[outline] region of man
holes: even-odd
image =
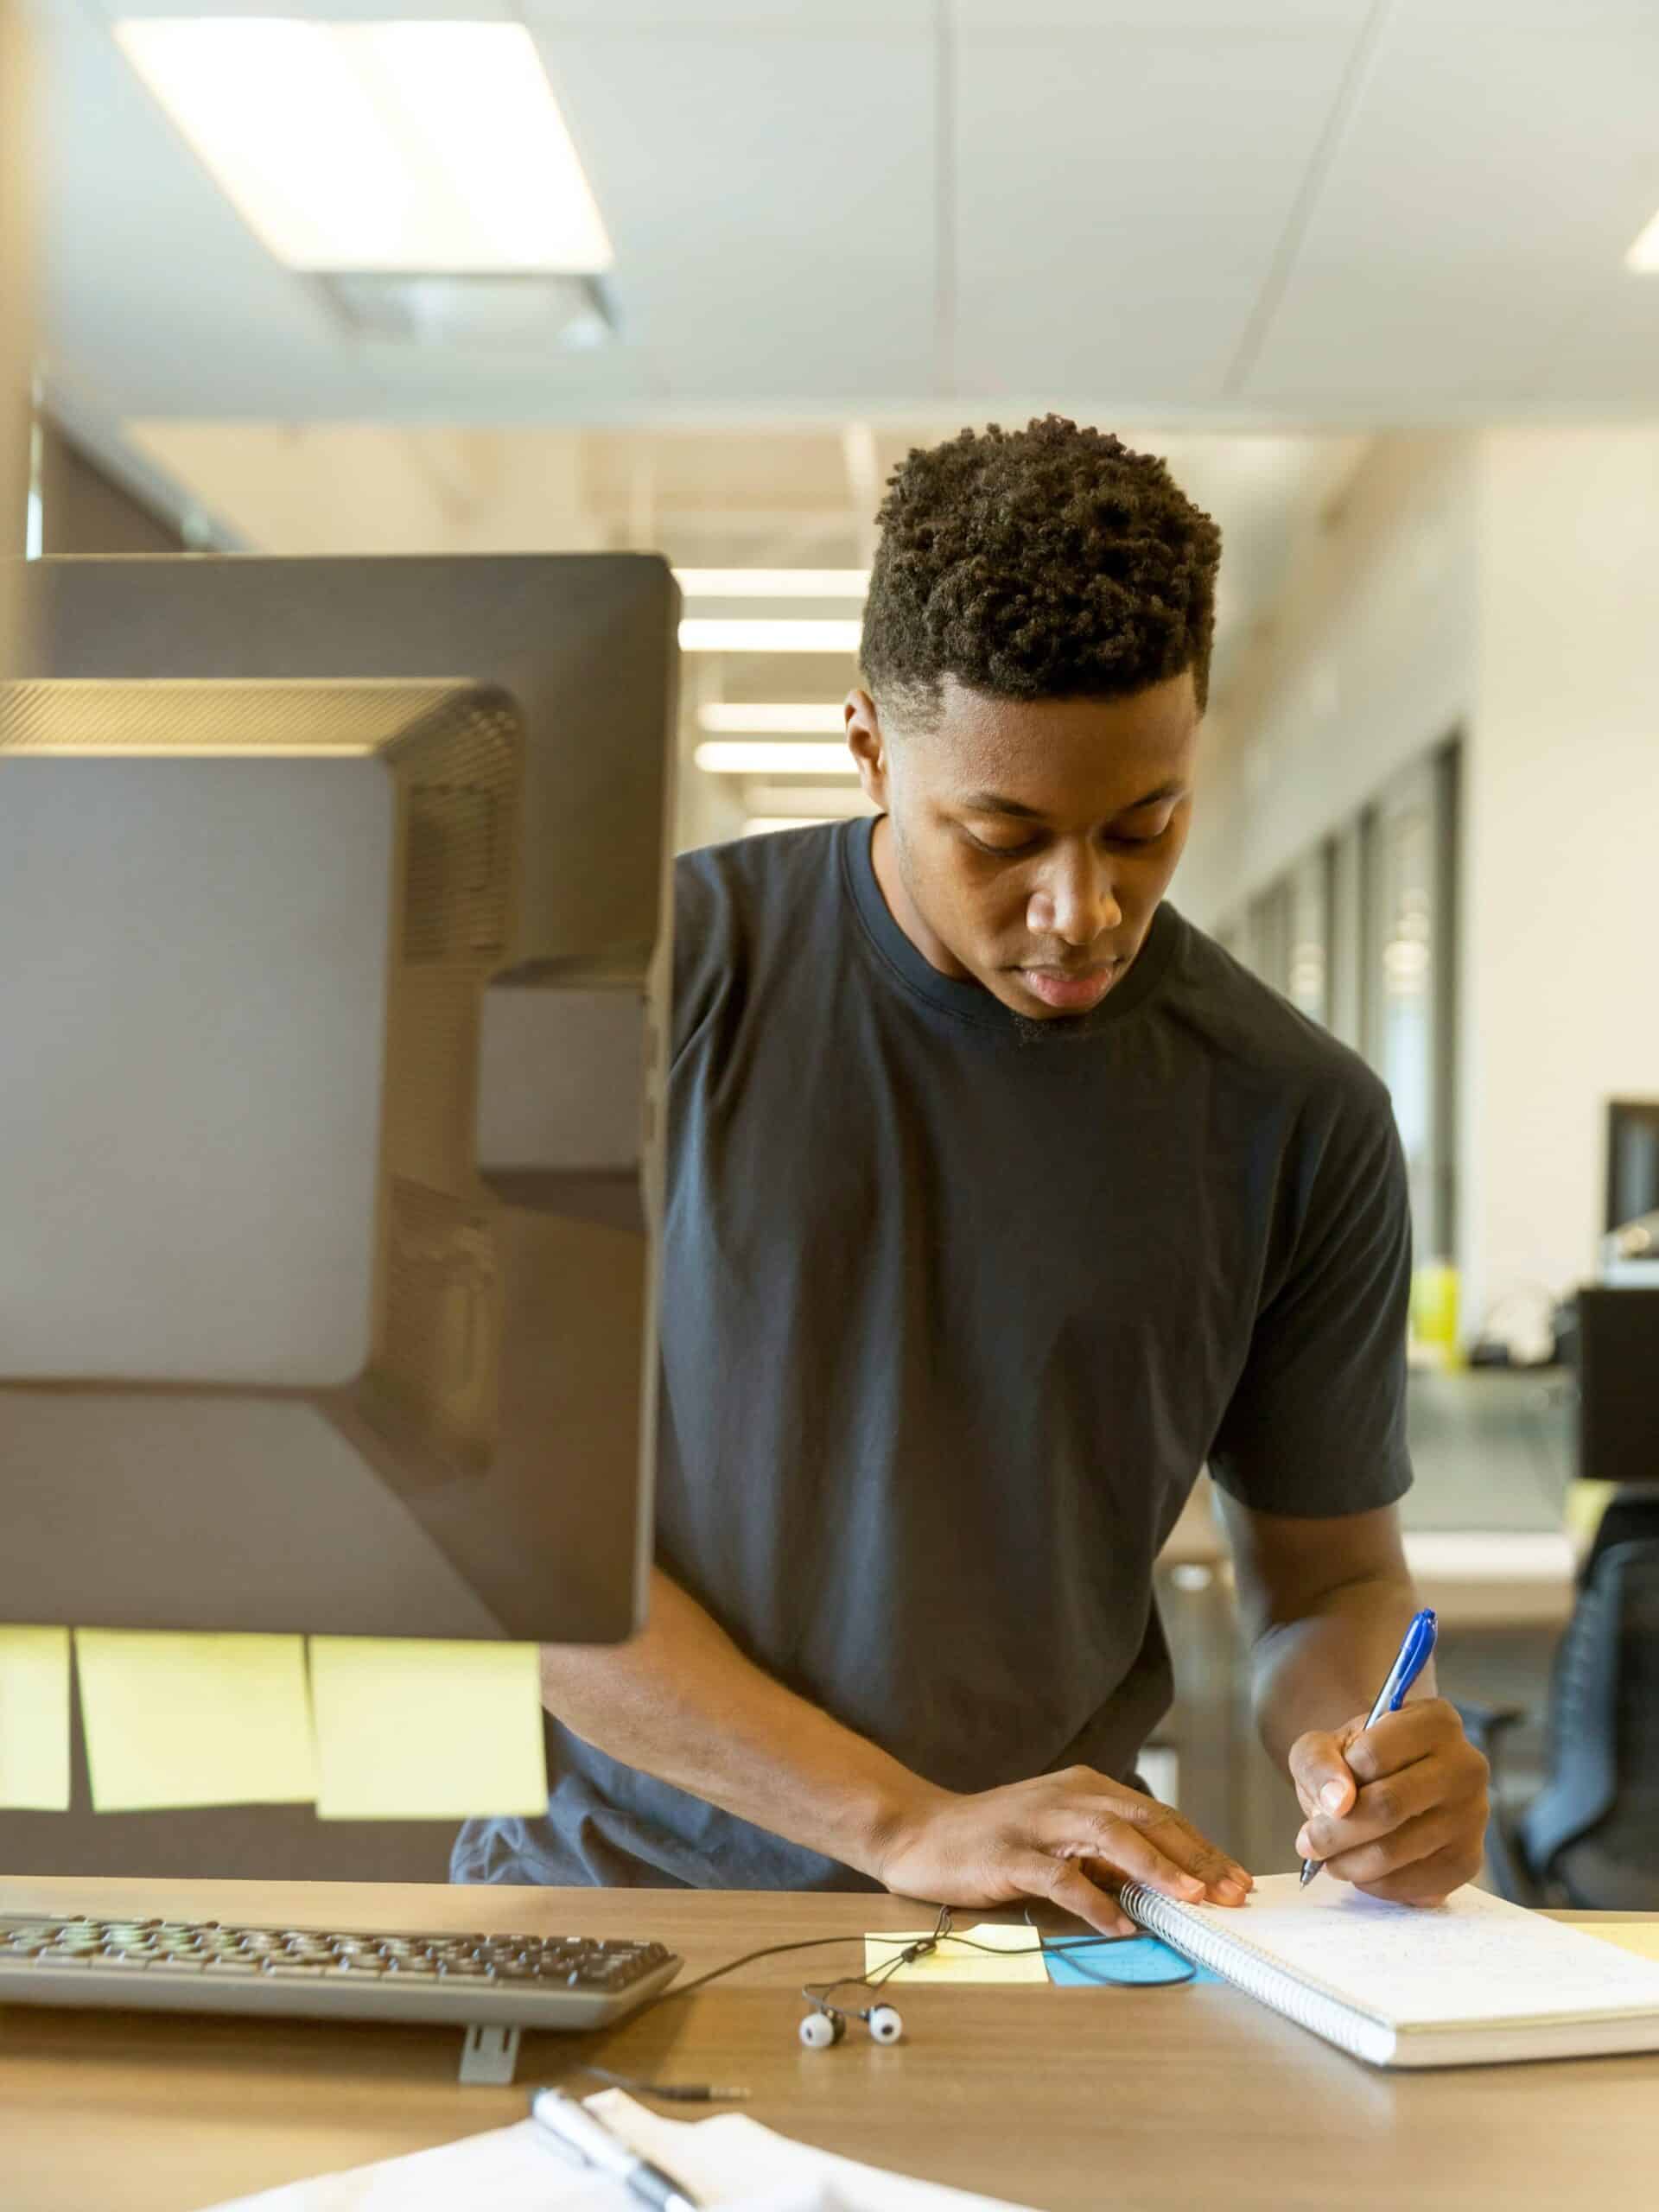
[[[683,857],[677,882],[677,990],[664,1270],[658,1560],[647,1630],[626,1647],[544,1652],[556,1775],[546,1821],[472,1823],[454,1854],[460,1879],[874,1888],[975,1907],[1044,1897],[1108,1934],[1128,1928],[1113,1891],[1131,1877],[1178,1896],[1243,1904],[1248,1871],[1135,1783],[1135,1758],[1172,1695],[1153,1562],[1206,1459],[1224,1496],[1265,1744],[1293,1776],[1306,1820],[1298,1848],[1376,1896],[1432,1904],[1476,1872],[1484,1826],[1484,1765],[1430,1685],[1400,1714],[1360,1727],[1414,1605],[1394,1508],[1410,1479],[1402,1423],[1409,1237],[1403,1170],[1386,1092],[1362,1063],[1242,969],[1163,901],[1187,833],[1212,630],[1219,534],[1154,460],[1056,417],[913,453],[890,483],[846,729],[878,819],[756,839]]]

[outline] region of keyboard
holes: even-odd
[[[528,1934],[353,1931],[144,1918],[118,1920],[0,1915],[0,2002],[442,2024],[486,2032],[494,2050],[516,2031],[585,2031],[610,2024],[668,1986],[683,1961],[659,1942]]]

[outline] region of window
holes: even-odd
[[[1364,1020],[1366,1056],[1389,1088],[1408,1168],[1418,1261],[1422,1263],[1452,1261],[1455,1245],[1455,1115],[1454,925],[1458,750],[1452,744],[1397,779],[1380,797],[1365,821],[1370,904]]]

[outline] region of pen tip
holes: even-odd
[[[1299,1887],[1305,1888],[1314,1877],[1319,1870],[1319,1862],[1309,1859],[1302,1862],[1300,1876]]]

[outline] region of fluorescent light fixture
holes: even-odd
[[[861,624],[857,620],[718,620],[687,619],[679,625],[679,643],[682,652],[785,652],[855,655],[859,650]]]
[[[835,598],[864,599],[870,583],[868,569],[677,569],[673,572],[683,593],[688,597],[741,599]]]
[[[1656,213],[1630,249],[1625,257],[1625,266],[1638,273],[1659,273],[1659,212]]]
[[[744,824],[742,835],[747,837],[775,832],[823,825],[823,817],[750,817]]]
[[[755,817],[775,814],[828,818],[858,818],[877,811],[859,784],[851,780],[841,784],[804,785],[797,783],[747,782],[743,794],[751,815]]]
[[[246,222],[282,263],[304,271],[594,274],[612,267],[612,248],[532,38],[523,24],[496,22],[320,22],[272,18],[205,17],[118,22],[114,34],[128,58]]]
[[[839,702],[759,703],[711,702],[698,708],[698,725],[709,734],[783,735],[841,734],[844,728],[843,707]]]
[[[696,767],[709,773],[745,775],[807,775],[833,778],[855,776],[858,771],[845,747],[805,742],[715,740],[698,744],[694,757]]]

